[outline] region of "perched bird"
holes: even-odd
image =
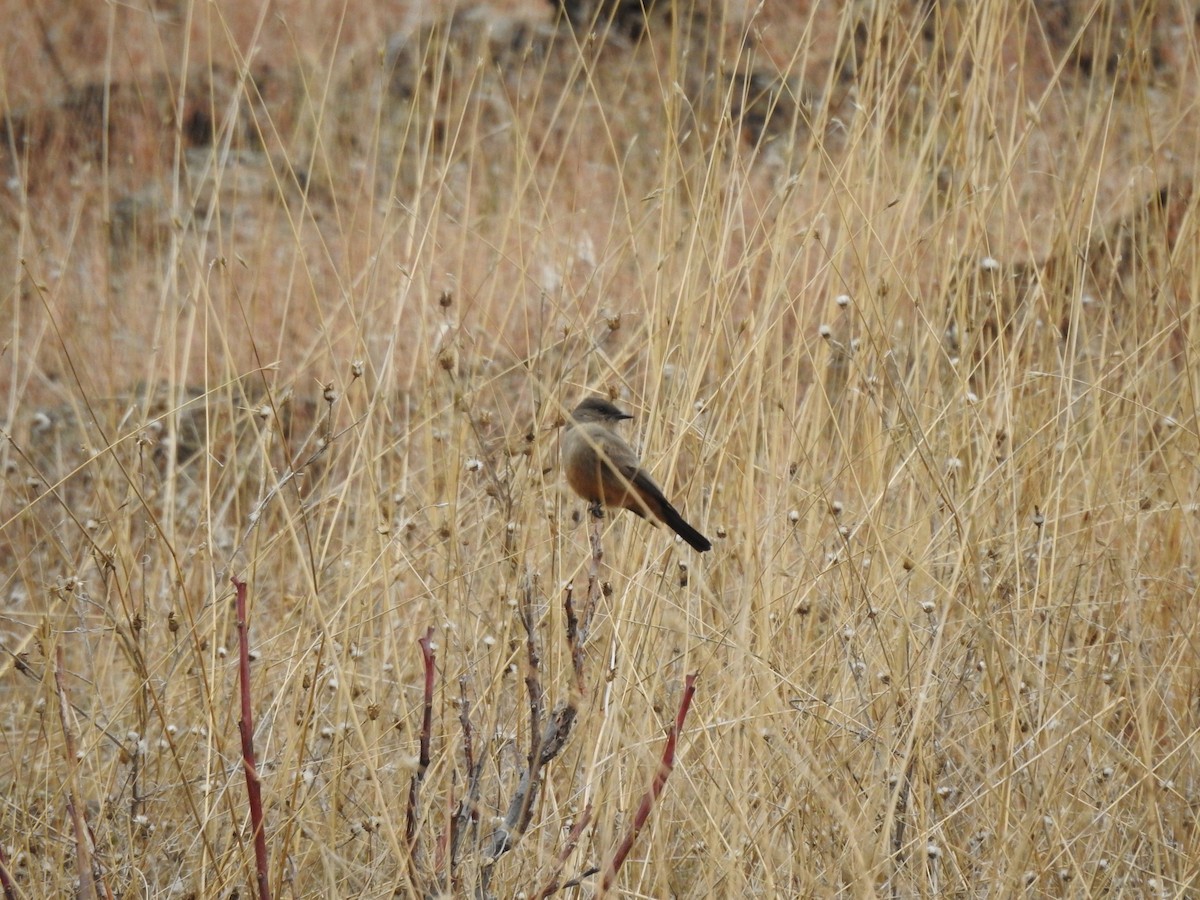
[[[614,424],[633,417],[602,398],[589,398],[582,401],[571,414],[562,442],[561,457],[568,483],[577,494],[590,503],[595,514],[602,515],[601,507],[625,508],[648,520],[663,522],[698,552],[709,551],[712,543],[683,519],[648,473],[642,468],[634,451],[613,429]]]

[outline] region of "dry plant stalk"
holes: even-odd
[[[5,900],[16,900],[17,895],[16,890],[9,867],[9,863],[7,857],[2,848],[0,848],[0,886],[3,890]]]
[[[542,781],[544,768],[558,756],[566,745],[577,717],[581,691],[572,689],[565,700],[559,702],[544,723],[544,690],[542,684],[542,657],[534,608],[538,579],[527,572],[519,612],[525,635],[526,660],[525,685],[529,708],[529,730],[530,742],[526,757],[526,763],[501,823],[490,838],[480,882],[480,893],[486,897],[496,861],[511,849],[529,827]],[[576,686],[584,684],[582,634],[568,624],[567,632]]]
[[[73,827],[77,878],[80,896],[86,900],[95,900],[97,893],[96,881],[101,877],[94,856],[95,846],[92,832],[87,823],[78,792],[76,773],[80,760],[77,754],[77,738],[69,717],[71,706],[63,680],[63,653],[61,644],[55,647],[54,679],[58,702],[60,723],[62,728],[68,775],[67,784],[67,811]],[[106,896],[110,895],[105,885]]]
[[[433,704],[436,669],[436,655],[432,646],[433,628],[429,627],[418,641],[422,657],[423,669],[423,694],[418,763],[410,783],[406,816],[406,839],[414,869],[419,868],[421,857],[417,829],[421,809],[420,802],[420,792],[430,761]]]
[[[641,799],[628,832],[605,863],[599,893],[604,896],[611,888],[616,877],[646,822],[674,767],[677,743],[695,692],[696,674],[686,676],[684,690],[674,722],[670,728],[659,765],[651,785]]]
[[[236,612],[239,654],[239,693],[241,710],[238,724],[254,850],[256,891],[260,900],[271,900],[269,857],[266,836],[261,780],[258,770],[254,744],[252,686],[250,668],[249,630],[247,615],[247,586],[245,580],[233,575],[231,579],[236,591]]]
[[[255,767],[286,815],[268,833],[272,887],[299,895],[492,894],[598,889],[654,777],[627,763],[631,747],[659,750],[685,675],[703,674],[703,703],[688,714],[699,764],[659,795],[611,887],[643,896],[1196,895],[1200,744],[1196,739],[1200,468],[1200,251],[1200,39],[1191,4],[1123,2],[635,3],[613,0],[364,4],[158,3],[152,16],[134,4],[59,3],[53,16],[25,0],[0,0],[8,31],[0,120],[0,269],[10,274],[0,307],[0,644],[13,662],[0,667],[1,871],[17,895],[69,896],[88,864],[96,894],[211,897],[254,893],[233,718],[235,615],[227,575],[252,572],[255,582]],[[722,540],[702,561],[640,522],[589,523],[566,498],[556,457],[559,414],[592,390],[645,407],[640,454]],[[49,633],[67,636],[70,735],[57,725]],[[438,638],[432,702],[418,642],[431,624]],[[65,822],[63,760],[83,750],[70,782],[75,823]]]
[[[533,895],[534,900],[543,900],[562,889],[581,883],[582,879],[598,872],[598,868],[588,869],[578,877],[562,884],[559,879],[560,874],[567,861],[574,852],[583,833],[591,823],[593,806],[588,802],[573,825],[556,858],[555,865],[546,882]]]

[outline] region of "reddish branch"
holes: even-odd
[[[270,900],[269,866],[260,778],[257,768],[253,737],[253,721],[248,630],[247,619],[246,582],[234,576],[230,578],[236,590],[236,613],[239,648],[239,674],[241,705],[239,724],[243,762],[246,775],[247,792],[254,843],[257,888],[259,900]]]
[[[695,690],[696,674],[686,676],[684,692],[674,724],[669,732],[660,763],[651,786],[642,798],[629,831],[604,867],[600,893],[605,894],[611,887],[617,874],[634,844],[666,782],[673,768],[678,737],[687,715]]]
[[[407,814],[406,836],[413,858],[418,856],[417,826],[419,815],[420,792],[430,761],[433,697],[435,681],[435,668],[436,658],[432,645],[433,628],[429,627],[424,636],[417,641],[421,649],[424,673],[423,712],[420,736],[418,767],[410,783]]]
[[[592,807],[589,802],[569,833],[565,843],[557,858],[555,867],[549,881],[544,884],[533,896],[533,900],[543,900],[555,893],[563,886],[559,880],[559,875],[567,860],[574,851],[583,833],[591,819]]]

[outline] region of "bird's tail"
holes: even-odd
[[[697,551],[704,552],[712,548],[711,541],[690,525],[670,503],[660,489],[644,471],[640,470],[635,475],[632,482],[637,491],[632,492],[625,506],[640,516],[660,520],[674,531],[687,543]]]
[[[710,550],[712,546],[711,541],[684,520],[677,510],[667,502],[662,502],[662,521],[674,531],[687,543],[697,551],[702,552]]]

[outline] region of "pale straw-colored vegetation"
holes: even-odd
[[[418,10],[422,3],[180,2],[137,5],[8,3],[0,92],[3,120],[0,556],[0,867],[14,896],[255,897],[255,843],[239,734],[238,632],[231,575],[247,580],[251,707],[271,893],[288,897],[596,895],[660,897],[1190,896],[1200,892],[1200,741],[1197,295],[1200,289],[1198,25],[1189,4],[1132,2],[665,3],[650,16],[572,30],[541,3]],[[557,473],[558,426],[580,397],[604,393],[637,416],[624,432],[668,494],[716,546],[703,556],[626,512],[603,520],[597,561],[591,520]],[[612,862],[658,772],[668,776],[622,866]],[[671,767],[659,768],[691,674],[698,676]],[[595,603],[587,633],[567,626]],[[432,628],[430,668],[418,642]]]

